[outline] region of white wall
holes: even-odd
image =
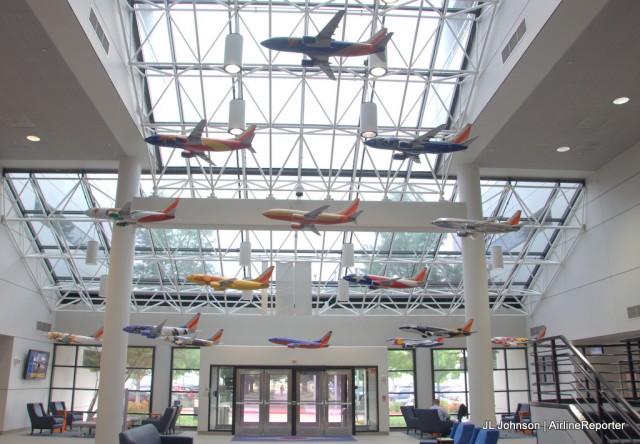
[[[48,393],[50,370],[45,381],[23,380],[24,366],[29,349],[52,351],[52,344],[36,328],[36,322],[40,321],[53,324],[56,315],[50,311],[37,291],[25,266],[8,236],[6,225],[0,223],[0,298],[0,360],[0,433],[28,427],[30,423],[25,405],[30,402],[48,402]],[[16,363],[16,358],[22,362]]]
[[[594,338],[607,335],[620,334],[630,337],[640,334],[640,318],[628,319],[627,307],[639,305],[638,289],[640,285],[640,191],[640,143],[606,165],[587,179],[585,230],[559,274],[533,315],[533,325],[546,324],[548,336],[561,334],[572,340]]]

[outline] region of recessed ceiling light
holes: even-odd
[[[30,135],[26,136],[26,139],[32,142],[39,142],[41,140],[40,137],[33,135]]]
[[[630,99],[627,97],[619,97],[613,101],[614,104],[619,105],[627,103]]]
[[[571,148],[567,146],[563,146],[558,148],[557,147],[556,151],[562,153],[569,151]]]

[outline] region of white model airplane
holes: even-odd
[[[484,220],[480,221],[454,218],[440,218],[432,221],[432,224],[441,228],[456,230],[456,234],[461,237],[472,237],[479,233],[500,233],[511,232],[519,230],[523,224],[520,223],[521,210],[519,210],[510,218],[504,222],[497,222],[494,220]]]
[[[141,324],[135,324],[129,325],[123,328],[124,332],[135,334],[140,334],[151,339],[160,337],[171,336],[177,336],[188,335],[195,332],[201,315],[199,312],[184,325],[179,327],[165,327],[166,320],[157,325]]]
[[[511,347],[526,346],[533,342],[544,338],[546,334],[546,328],[543,328],[536,337],[532,338],[506,337],[493,337],[491,340],[492,344],[501,346],[506,347]]]
[[[93,342],[101,340],[103,333],[103,326],[91,336],[86,336],[74,334],[75,333],[55,332],[55,331],[44,333],[48,338],[60,343],[80,343]]]
[[[402,330],[415,332],[420,334],[424,337],[434,337],[455,338],[468,336],[475,332],[470,330],[474,320],[470,319],[462,328],[453,329],[449,329],[437,327],[421,326],[422,325],[410,324],[404,325],[399,328]]]
[[[317,340],[308,340],[284,337],[275,337],[269,338],[269,341],[276,344],[281,345],[287,346],[289,348],[294,348],[315,349],[326,348],[330,346],[329,341],[333,331],[328,331],[321,339]]]
[[[421,348],[423,347],[428,348],[440,346],[444,344],[444,337],[439,337],[435,340],[425,339],[421,339],[403,338],[400,337],[396,338],[390,338],[385,342],[390,342],[394,345],[398,345],[405,349]]]
[[[117,226],[124,226],[132,224],[139,225],[169,220],[174,219],[177,206],[180,198],[176,198],[166,209],[161,212],[137,210],[131,210],[132,203],[128,202],[121,208],[110,208],[96,207],[86,210],[84,214],[94,219],[113,220]]]
[[[223,333],[223,329],[221,329],[210,338],[208,339],[203,339],[187,336],[164,336],[163,339],[174,344],[179,347],[190,346],[195,346],[199,347],[217,345],[219,344]]]

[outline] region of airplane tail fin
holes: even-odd
[[[472,126],[472,124],[466,124],[458,133],[451,137],[450,142],[458,144],[461,144],[469,141],[469,137]]]
[[[328,345],[330,338],[332,334],[332,331],[330,331],[324,335],[318,342],[319,344],[324,345]]]
[[[511,225],[514,226],[520,224],[521,210],[518,210],[514,215],[505,222],[507,225]]]
[[[165,215],[171,217],[171,218],[175,218],[175,212],[180,200],[180,198],[176,198],[171,205],[169,205],[166,209],[162,211]]]
[[[91,336],[92,338],[98,340],[96,339],[101,339],[103,335],[103,327],[101,327]]]
[[[422,283],[426,283],[426,281],[427,267],[424,267],[421,271],[414,276],[409,279],[411,280]]]
[[[263,273],[256,278],[251,280],[258,282],[264,284],[268,283],[273,271],[275,267],[273,265],[269,267],[263,272]]]
[[[445,340],[443,336],[436,338],[435,340],[437,343],[444,344]]]
[[[363,211],[358,211],[354,213],[350,216],[350,218],[353,222],[357,222],[357,218],[362,212]]]
[[[386,28],[383,28],[379,31],[366,42],[376,46],[376,48],[380,48],[384,49],[393,35],[393,32],[389,33]]]
[[[221,340],[224,329],[221,329],[213,335],[210,339],[213,343],[217,343]]]
[[[190,319],[188,323],[181,327],[191,330],[195,330],[200,319],[201,313],[197,313],[195,316]]]
[[[349,216],[355,215],[353,214],[356,213],[360,200],[359,198],[356,198],[353,203],[339,213],[339,214]]]
[[[253,139],[255,134],[256,126],[257,125],[253,125],[250,127],[237,137],[237,140],[242,142],[248,145],[251,145]]]
[[[543,327],[543,328],[538,334],[535,339],[543,339],[545,337],[546,333],[546,327]]]
[[[470,332],[471,330],[472,325],[474,321],[474,319],[472,318],[463,326],[462,331],[465,332]]]

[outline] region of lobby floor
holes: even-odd
[[[43,433],[42,436],[30,436],[29,431],[23,432],[12,433],[0,435],[0,444],[82,444],[94,444],[95,438],[66,437],[52,436],[47,433]],[[393,431],[389,435],[375,434],[368,435],[360,434],[355,436],[357,442],[363,444],[420,444],[420,439],[414,435],[408,435],[403,432],[397,432]],[[194,444],[231,444],[232,435],[224,434],[198,434],[192,431],[182,431],[179,435],[188,436],[194,436]],[[508,439],[500,439],[498,444],[532,444],[536,443],[536,437],[526,437],[528,438]]]

